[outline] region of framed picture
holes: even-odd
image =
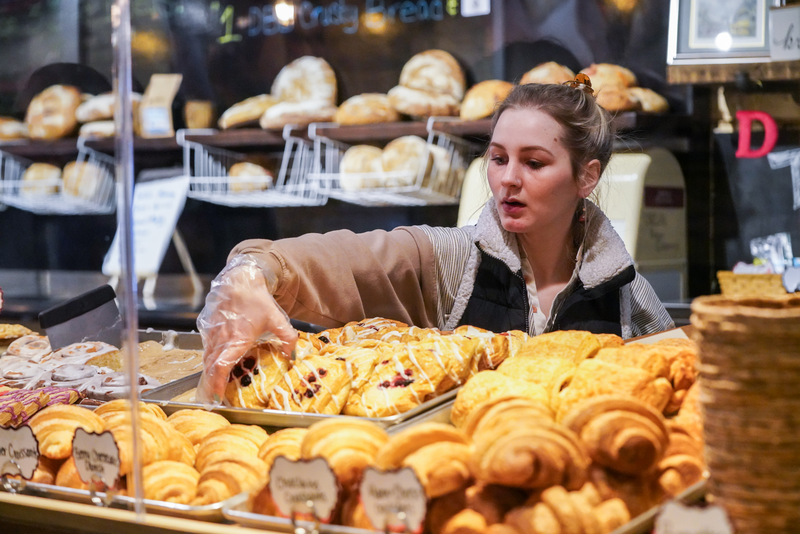
[[[768,62],[770,58],[769,35],[769,8],[780,5],[781,0],[671,0],[670,11],[670,24],[667,62],[671,65],[711,64],[724,63],[749,63]]]

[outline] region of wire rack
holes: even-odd
[[[235,181],[228,176],[228,171],[233,164],[245,160],[246,156],[240,153],[187,140],[186,135],[207,135],[215,133],[215,130],[182,130],[177,133],[177,141],[183,148],[184,171],[190,178],[190,186],[188,196],[195,199],[230,207],[284,207],[325,205],[328,198],[327,192],[318,182],[308,182],[307,177],[312,167],[312,146],[310,141],[291,135],[296,126],[288,125],[283,129],[283,137],[286,142],[280,158],[280,168],[277,178],[263,190],[251,190],[260,188],[236,187],[232,184],[242,185],[249,181],[260,183],[265,177],[236,177]]]
[[[27,181],[23,179],[25,172],[34,162],[0,150],[0,203],[38,214],[47,215],[77,215],[110,214],[115,211],[115,191],[114,158],[85,146],[85,139],[79,138],[77,142],[78,154],[75,163],[81,167],[79,181],[95,184],[91,187],[81,186],[79,195],[72,194],[64,189],[62,179]]]
[[[427,143],[420,167],[416,172],[392,172],[346,173],[339,172],[341,160],[349,145],[317,133],[319,128],[336,128],[336,124],[312,124],[309,128],[309,137],[314,143],[314,167],[308,179],[321,183],[320,187],[327,189],[329,196],[342,201],[362,205],[407,205],[411,206],[456,204],[459,200],[463,180],[467,166],[478,150],[474,144],[436,129],[437,123],[450,122],[458,119],[450,117],[431,117],[427,124]]]

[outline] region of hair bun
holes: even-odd
[[[573,80],[563,82],[563,84],[575,89],[578,89],[591,96],[595,93],[594,92],[589,76],[583,73],[578,73]]]

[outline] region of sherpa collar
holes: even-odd
[[[599,285],[615,277],[634,264],[621,239],[604,213],[592,201],[587,201],[586,205],[588,225],[578,275],[584,287],[590,289]],[[495,203],[490,200],[485,206],[480,215],[475,229],[474,240],[484,252],[501,260],[514,272],[519,272],[521,268],[519,246],[515,235],[502,228]]]

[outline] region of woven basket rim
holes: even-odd
[[[764,319],[800,319],[800,294],[787,294],[786,296],[764,297],[717,295],[702,296],[694,299],[691,305],[691,310],[693,314],[703,315],[708,314],[729,317],[737,316]]]

